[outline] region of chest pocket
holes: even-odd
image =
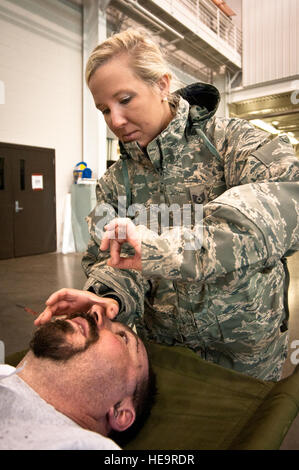
[[[191,202],[193,204],[203,204],[209,201],[208,200],[209,187],[206,186],[202,184],[198,184],[200,185],[195,185],[188,188],[189,190]]]
[[[205,204],[213,200],[222,194],[227,189],[225,181],[218,179],[220,180],[209,185],[202,184],[194,185],[190,186],[187,188],[190,195],[190,202],[193,204]]]

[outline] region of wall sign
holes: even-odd
[[[32,189],[35,190],[43,190],[43,175],[41,174],[33,174],[31,175],[32,183]]]

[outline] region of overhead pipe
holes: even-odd
[[[147,16],[146,17],[157,25],[161,27],[165,30],[167,30],[173,34],[178,38],[181,40],[184,40],[184,36],[169,26],[150,12],[143,7],[135,0],[121,0],[122,3],[127,5],[130,8],[138,12],[143,16]]]

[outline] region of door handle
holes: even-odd
[[[23,210],[24,208],[19,206],[19,201],[15,201],[15,212],[17,213]]]

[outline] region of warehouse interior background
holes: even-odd
[[[148,30],[164,50],[180,87],[198,81],[214,84],[221,92],[221,102],[216,115],[244,118],[273,135],[286,132],[299,158],[299,2],[295,0],[160,0],[21,0],[1,0],[0,11],[0,259],[1,284],[0,291],[0,339],[7,355],[25,348],[33,330],[32,318],[16,305],[25,305],[40,312],[46,299],[54,290],[63,287],[82,288],[85,279],[79,262],[88,240],[88,232],[84,218],[95,204],[95,183],[110,164],[118,158],[118,142],[95,107],[84,79],[85,64],[92,49],[111,34],[135,26],[142,26]],[[298,309],[299,257],[294,254],[289,263],[291,275],[290,294],[290,342],[299,339]],[[299,449],[299,423],[297,419],[283,443],[282,449]],[[74,168],[80,162],[85,162],[92,172],[91,178],[74,181]],[[291,372],[293,365],[287,361],[285,375]]]

